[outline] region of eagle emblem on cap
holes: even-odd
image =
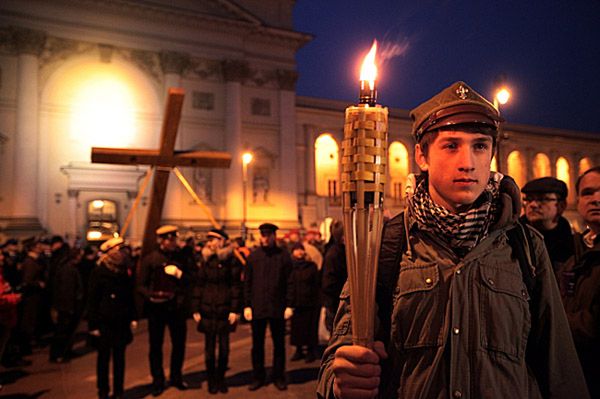
[[[465,100],[467,97],[468,92],[469,94],[469,89],[466,88],[462,85],[461,85],[456,89],[456,93],[459,98],[463,100]]]

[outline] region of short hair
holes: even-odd
[[[579,195],[579,189],[581,181],[583,178],[585,176],[591,173],[596,173],[600,174],[600,166],[596,166],[587,170],[579,176],[576,182],[575,186],[576,190],[576,194]]]
[[[439,129],[425,133],[422,137],[419,143],[421,150],[425,156],[428,156],[429,147],[439,135],[439,131],[462,131],[470,133],[477,133],[491,136],[493,143],[492,154],[495,154],[497,138],[497,130],[489,126],[481,124],[469,123],[442,127]]]

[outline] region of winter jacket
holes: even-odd
[[[320,300],[319,295],[320,289],[319,272],[317,266],[314,262],[303,259],[301,260],[294,259],[292,262],[292,271],[289,278],[287,293],[289,306],[293,308],[315,308],[320,306]]]

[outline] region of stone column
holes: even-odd
[[[68,216],[69,220],[68,225],[68,230],[67,232],[68,236],[76,240],[80,232],[78,230],[78,202],[79,190],[68,190]]]
[[[20,28],[15,31],[14,38],[18,54],[17,95],[14,177],[13,216],[13,224],[19,225],[21,229],[30,230],[37,230],[41,228],[39,220],[38,199],[38,164],[39,154],[38,150],[39,136],[39,109],[38,78],[39,56],[43,50],[47,35],[41,31]]]
[[[317,128],[313,125],[304,125],[304,132],[306,143],[306,164],[305,185],[306,189],[305,193],[308,197],[308,195],[316,195],[316,176],[315,153],[315,141],[317,137]]]
[[[163,104],[166,103],[168,89],[172,87],[181,87],[181,76],[190,63],[190,58],[188,54],[170,51],[164,51],[159,54],[161,68],[164,74],[164,99]],[[186,194],[181,184],[176,176],[172,176],[169,180],[163,212],[163,219],[182,219],[182,212]],[[176,139],[175,150],[182,150],[184,146],[183,127],[181,121]],[[192,93],[185,93],[187,98]],[[186,99],[188,103],[190,99]]]
[[[296,131],[295,85],[298,76],[297,72],[289,70],[277,70],[278,85],[280,89],[279,93],[280,121],[280,154],[279,159],[282,217],[286,220],[292,220],[296,221],[298,218],[298,198],[296,152]]]
[[[227,151],[231,154],[232,158],[231,166],[225,173],[226,178],[225,187],[225,219],[231,223],[231,221],[241,221],[243,215],[242,182],[242,164],[241,157],[244,150],[242,139],[242,84],[249,74],[249,68],[247,63],[243,61],[231,60],[226,60],[222,64],[226,90],[225,119],[225,132],[227,147]],[[252,221],[252,214],[248,212],[248,219]]]

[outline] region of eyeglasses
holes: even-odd
[[[558,198],[542,197],[524,197],[522,201],[526,204],[534,202],[534,201],[540,203],[540,204],[544,204],[556,201],[558,201]]]

